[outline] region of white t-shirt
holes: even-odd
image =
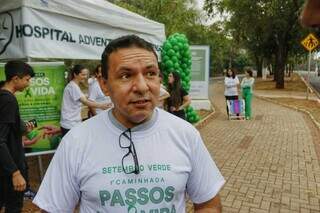
[[[64,90],[62,103],[61,112],[61,119],[60,124],[63,128],[68,129],[70,129],[81,122],[82,121],[81,116],[81,108],[82,104],[80,100],[80,98],[85,96],[82,92],[80,88],[74,81],[70,81],[67,85]]]
[[[112,103],[112,102],[109,96],[105,96],[105,95],[102,91],[100,86],[98,80],[94,79],[89,85],[88,92],[88,99],[92,101],[94,101],[100,103]],[[104,110],[98,108],[94,108],[96,109],[96,113],[98,114],[104,111]]]
[[[225,86],[225,90],[224,95],[227,96],[238,96],[238,89],[237,87],[239,84],[240,83],[238,77],[236,76],[235,78],[229,77],[225,77],[224,82]]]
[[[140,170],[140,174],[125,174],[122,169],[122,158],[128,153],[128,149],[119,147],[119,136],[124,130],[119,123],[115,125],[115,121],[110,110],[94,117],[73,128],[63,139],[54,156],[33,202],[41,208],[49,212],[72,212],[76,204],[80,201],[80,212],[86,213],[99,212],[121,213],[126,212],[185,212],[185,201],[186,191],[194,203],[202,203],[211,199],[219,192],[225,181],[202,141],[199,132],[190,124],[183,120],[160,109],[155,109],[152,120],[132,129],[132,138],[136,151]]]

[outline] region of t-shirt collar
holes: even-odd
[[[140,131],[144,131],[149,129],[153,126],[156,121],[158,117],[158,110],[155,108],[153,111],[151,119],[150,119],[147,121],[132,128],[131,129],[132,132]],[[120,123],[114,116],[112,112],[112,108],[111,110],[108,110],[108,118],[109,118],[111,122],[114,126],[122,131],[125,131],[129,128],[127,128]]]

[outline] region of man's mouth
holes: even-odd
[[[139,106],[143,106],[147,104],[147,103],[151,101],[148,99],[140,99],[138,100],[131,101],[131,103]]]

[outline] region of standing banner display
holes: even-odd
[[[190,46],[191,56],[192,54],[191,80],[190,95],[192,98],[192,100],[203,99],[208,99],[209,75],[209,66],[210,62],[209,60],[210,50],[209,46],[203,45],[192,45]]]
[[[55,150],[60,142],[61,138],[61,135],[45,136],[43,134],[44,132],[43,125],[49,125],[54,128],[60,128],[60,115],[63,92],[66,83],[65,80],[65,67],[63,62],[30,62],[29,64],[32,66],[35,72],[35,77],[31,79],[30,86],[22,92],[17,92],[16,95],[18,101],[21,117],[23,121],[29,121],[35,119],[37,123],[37,127],[26,136],[23,140],[34,140],[35,142],[28,150],[35,154],[44,151]],[[4,68],[4,64],[0,64],[0,80],[5,80]]]

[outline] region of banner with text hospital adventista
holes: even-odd
[[[3,13],[0,14],[0,59],[21,58],[58,58],[87,59],[100,59],[102,53],[105,47],[112,39],[128,34],[136,34],[137,32],[109,26],[108,28],[105,25],[71,17],[23,7],[22,9]],[[160,43],[154,45],[159,52]]]

